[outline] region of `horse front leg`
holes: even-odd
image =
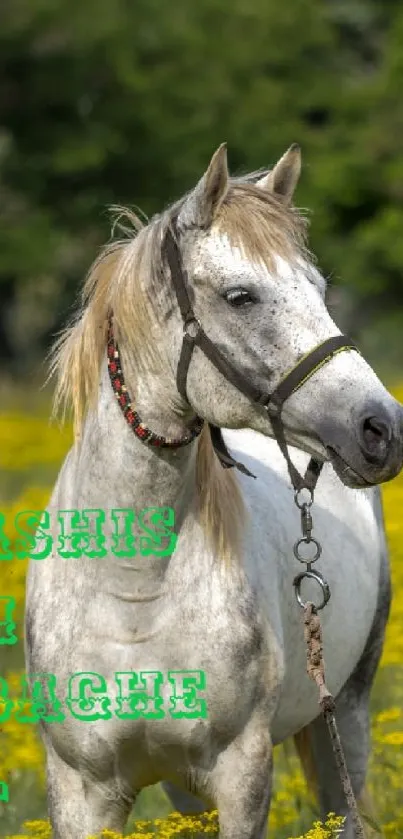
[[[266,720],[259,720],[259,724],[250,724],[244,730],[219,757],[212,773],[212,784],[219,814],[220,839],[261,839],[265,836],[272,789],[273,759],[273,747]]]
[[[262,715],[259,719],[252,719],[242,732],[218,756],[211,771],[198,771],[197,765],[192,767],[192,788],[195,794],[190,794],[179,788],[179,784],[164,782],[163,786],[176,808],[184,814],[198,813],[209,808],[196,795],[207,798],[219,812],[219,839],[263,839],[266,834],[266,826],[270,802],[272,783],[272,743],[267,724],[267,717]],[[200,835],[195,833],[195,839]]]
[[[58,756],[50,744],[46,744],[47,754],[47,790],[49,815],[53,833],[53,839],[86,839],[86,837],[96,835],[104,829],[108,829],[123,833],[129,814],[135,800],[135,796],[124,795],[113,778],[100,782],[91,780],[68,765]]]

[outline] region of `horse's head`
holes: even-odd
[[[258,391],[269,394],[306,353],[329,338],[340,334],[325,305],[325,280],[314,265],[305,246],[305,226],[302,218],[290,204],[300,174],[301,162],[299,146],[292,146],[270,172],[259,178],[231,180],[228,175],[226,149],[222,145],[214,155],[206,172],[195,188],[182,202],[177,219],[177,236],[193,310],[207,336],[228,360]],[[323,460],[330,460],[342,481],[350,487],[363,487],[394,478],[402,468],[402,455],[403,408],[386,390],[372,369],[357,351],[351,350],[338,353],[317,370],[284,403],[282,419],[288,443],[299,447]],[[250,428],[271,437],[272,431],[266,411],[238,389],[217,369],[200,349],[195,347],[187,373],[186,394],[194,411],[215,425],[233,428]],[[184,328],[176,306],[168,328],[176,365],[181,350]]]

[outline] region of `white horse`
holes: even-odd
[[[96,695],[80,707],[100,709],[99,720],[82,722],[67,713],[64,722],[40,721],[46,749],[49,811],[56,839],[81,839],[106,827],[122,832],[138,792],[162,780],[176,808],[184,812],[218,808],[221,839],[262,839],[270,806],[273,746],[293,734],[304,746],[305,766],[316,774],[321,810],[347,814],[329,740],[319,713],[317,690],[307,675],[302,612],[294,597],[293,578],[301,570],[292,553],[301,528],[285,461],[277,445],[267,411],[224,376],[198,345],[187,359],[186,396],[178,391],[176,376],[183,338],[183,325],[163,244],[173,222],[191,305],[212,343],[253,388],[270,393],[303,355],[339,332],[328,312],[324,300],[326,284],[305,247],[305,223],[290,203],[300,172],[300,149],[293,145],[270,172],[241,179],[229,179],[225,146],[219,147],[197,188],[134,235],[107,248],[90,271],[77,318],[56,343],[53,368],[59,375],[56,402],[74,407],[76,438],[62,468],[48,507],[56,536],[58,510],[174,507],[177,545],[172,556],[61,559],[54,544],[52,558],[30,561],[26,608],[26,657],[32,683],[36,672],[56,674],[58,695],[66,697],[69,675],[81,671],[103,674],[110,698],[118,695],[114,672],[200,670],[206,673],[207,718],[144,718],[133,712],[125,719],[102,719],[102,702]],[[324,548],[318,565],[333,594],[322,615],[328,688],[336,698],[337,719],[355,794],[363,791],[369,748],[369,694],[381,652],[390,599],[389,570],[378,484],[396,476],[402,467],[402,410],[357,351],[339,352],[318,369],[287,400],[281,417],[292,461],[300,471],[312,456],[324,464],[315,495],[314,532]],[[213,447],[209,423],[224,430],[225,443],[257,478],[223,468]],[[126,707],[133,709],[140,696],[126,678]],[[319,594],[310,580],[303,592],[314,600]],[[347,817],[343,838],[352,839],[353,826]],[[161,690],[168,709],[171,690],[166,682]]]

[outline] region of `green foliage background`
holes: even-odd
[[[115,203],[139,206],[150,215],[191,187],[201,175],[216,145],[227,139],[232,172],[242,172],[272,164],[294,140],[302,144],[305,166],[296,202],[314,212],[311,243],[325,274],[332,273],[331,285],[343,325],[356,334],[367,329],[370,360],[381,348],[394,354],[393,363],[398,366],[402,359],[395,339],[401,330],[403,291],[403,145],[403,100],[400,92],[403,80],[403,5],[388,0],[258,0],[16,0],[0,0],[0,320],[2,359],[20,372],[30,372],[68,313],[84,274],[111,230],[106,206]],[[379,339],[374,338],[373,317],[378,325]]]

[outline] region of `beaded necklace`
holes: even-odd
[[[125,384],[119,350],[113,331],[112,314],[108,320],[108,336],[107,345],[108,371],[112,387],[125,419],[139,439],[151,446],[163,448],[176,448],[189,444],[200,434],[205,420],[197,417],[188,433],[180,438],[164,437],[153,432],[142,422],[140,416],[134,409]]]

